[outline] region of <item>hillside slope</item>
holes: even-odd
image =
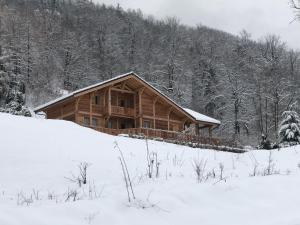
[[[98,5],[89,0],[0,0],[0,62],[0,112],[9,112],[19,115],[28,115],[27,107],[34,107],[56,98],[69,91],[74,91],[130,71],[134,71],[161,91],[181,105],[222,121],[221,126],[214,131],[223,137],[244,145],[257,144],[263,134],[267,134],[271,142],[276,142],[281,113],[292,106],[299,109],[300,83],[300,53],[287,47],[277,35],[267,35],[256,41],[251,38],[251,34],[243,31],[237,36],[201,25],[194,27],[185,26],[177,18],[169,17],[161,20],[145,15],[139,10],[123,10],[122,5],[111,6],[103,4]],[[210,17],[215,17],[212,12]]]
[[[270,155],[268,151],[253,151],[243,154],[237,154],[196,149],[161,142],[149,141],[149,152],[155,152],[160,163],[158,177],[150,179],[146,176],[147,167],[146,144],[144,140],[138,140],[125,137],[116,137],[96,132],[67,121],[49,120],[19,117],[0,113],[0,144],[0,225],[40,225],[123,224],[139,225],[144,224],[200,224],[205,225],[228,224],[232,225],[249,224],[273,225],[278,224],[300,224],[300,216],[298,212],[300,179],[299,166],[300,161],[299,146],[272,152],[270,167],[268,167]],[[114,147],[116,142],[124,154],[133,183],[136,200],[128,203],[118,152]],[[80,188],[68,178],[79,175],[78,166],[81,161],[90,163],[88,170],[88,183]],[[204,169],[203,181],[198,183],[194,168],[195,161],[201,162]],[[66,201],[68,193],[77,190],[77,201]],[[256,176],[251,176],[256,164]],[[222,165],[224,170],[220,181]],[[261,176],[269,172],[273,175]]]

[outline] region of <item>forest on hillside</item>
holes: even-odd
[[[276,143],[282,112],[291,109],[299,112],[300,70],[300,53],[287,47],[283,40],[275,35],[268,35],[257,41],[252,40],[250,34],[243,31],[237,36],[201,25],[194,27],[183,26],[178,19],[171,17],[159,21],[151,16],[144,16],[140,10],[124,10],[120,5],[116,6],[97,5],[88,0],[0,0],[0,111],[6,111],[18,114],[28,114],[26,107],[33,107],[59,96],[65,93],[130,71],[134,71],[180,104],[221,120],[222,124],[215,132],[221,136],[242,144],[258,144],[263,134]]]

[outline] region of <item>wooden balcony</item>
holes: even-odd
[[[112,104],[111,109],[111,114],[117,116],[123,116],[130,117],[134,117],[134,110],[133,108],[129,108],[117,106],[113,106]]]

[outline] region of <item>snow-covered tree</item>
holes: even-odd
[[[280,139],[280,143],[289,143],[293,142],[296,143],[300,143],[300,119],[296,111],[284,111],[282,115],[283,119],[280,125],[279,134]]]

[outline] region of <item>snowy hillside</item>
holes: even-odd
[[[36,119],[0,114],[0,225],[76,225],[87,224],[120,225],[145,225],[152,224],[175,225],[179,224],[224,225],[259,225],[300,224],[299,204],[300,170],[300,146],[271,152],[265,151],[253,151],[243,154],[237,154],[195,149],[161,142],[149,141],[149,153],[154,157],[153,178],[147,178],[147,151],[145,140],[138,140],[125,137],[116,137],[100,133],[66,121]],[[136,199],[129,203],[119,159],[120,154],[115,147],[116,143],[123,152],[133,184],[133,189]],[[79,174],[79,164],[85,162],[90,163],[87,172],[87,183],[80,188],[77,182],[72,182]],[[195,169],[196,164],[200,167],[198,180]],[[160,167],[156,178],[156,166]]]

